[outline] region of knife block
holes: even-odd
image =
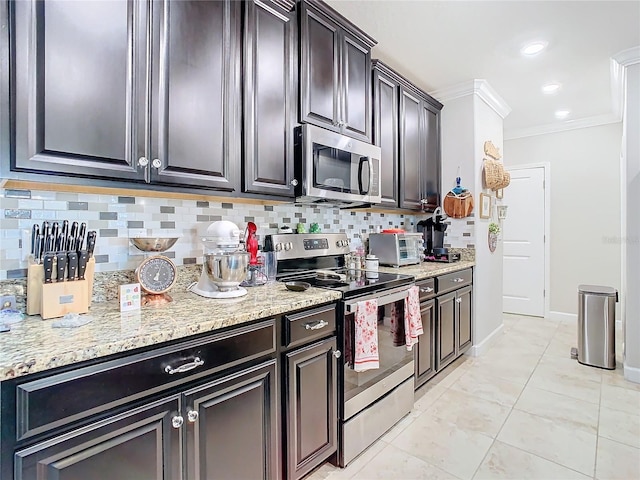
[[[93,280],[95,269],[95,260],[92,256],[87,263],[84,280],[44,283],[44,268],[42,264],[37,264],[31,258],[29,261],[27,281],[27,315],[33,315],[40,314],[43,319],[61,317],[68,313],[87,313],[92,300]]]

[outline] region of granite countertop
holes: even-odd
[[[316,288],[311,288],[304,292],[290,292],[281,282],[274,285],[249,288],[246,296],[233,299],[207,299],[185,291],[171,291],[174,302],[158,307],[145,307],[135,312],[120,313],[118,303],[113,301],[92,304],[89,314],[94,318],[89,324],[75,328],[52,328],[55,319],[42,320],[40,316],[27,316],[24,321],[11,325],[11,332],[0,333],[0,381],[75,363],[156,344],[272,316],[337,300],[342,297],[339,292]]]
[[[475,261],[468,261],[463,260],[450,263],[426,262],[417,265],[413,265],[401,267],[389,267],[383,266],[379,267],[379,271],[384,272],[410,275],[414,276],[416,280],[420,280],[437,276],[461,270],[475,266]]]

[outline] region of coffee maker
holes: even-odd
[[[436,262],[441,262],[448,263],[460,260],[460,254],[450,252],[444,246],[444,240],[445,232],[448,226],[445,222],[448,218],[447,214],[443,212],[442,207],[437,207],[434,211],[431,217],[417,223],[418,227],[422,228],[424,240],[426,246],[425,251],[425,261]]]

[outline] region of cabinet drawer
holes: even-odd
[[[435,284],[435,278],[430,278],[423,281],[418,282],[417,281],[415,285],[419,287],[419,298],[421,302],[429,299],[434,297],[436,293]]]
[[[467,269],[439,276],[436,279],[437,294],[440,294],[457,289],[461,287],[472,283],[472,268]]]
[[[336,329],[336,314],[335,305],[329,305],[298,313],[284,316],[284,333],[283,346],[288,347],[297,346],[334,333]]]
[[[77,369],[67,372],[16,385],[16,437],[18,441],[79,420],[144,397],[223,370],[274,352],[276,347],[275,320],[267,320],[259,323],[153,350]]]

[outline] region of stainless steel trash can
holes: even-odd
[[[615,288],[592,285],[579,285],[578,290],[579,297],[578,320],[578,334],[577,361],[582,364],[608,369],[615,369],[615,305],[618,300],[618,292]]]

